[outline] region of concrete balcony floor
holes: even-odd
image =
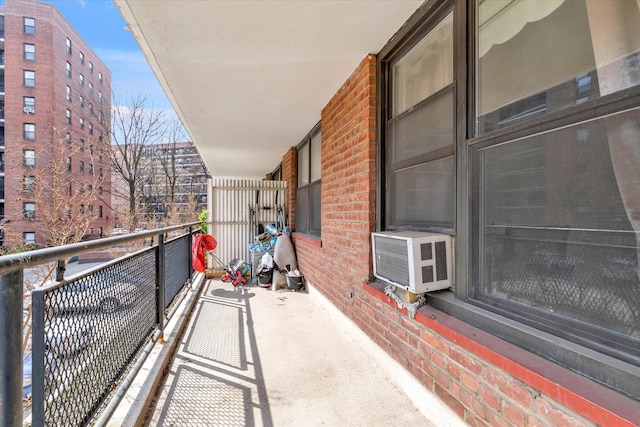
[[[434,395],[421,386],[313,288],[307,292],[273,291],[256,286],[234,286],[217,280],[209,280],[204,283],[184,332],[176,341],[177,347],[162,383],[156,387],[152,406],[143,409],[145,426],[382,426],[401,425],[432,426],[463,425],[462,421]],[[128,421],[111,419],[110,425]]]

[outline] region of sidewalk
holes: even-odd
[[[233,288],[231,284],[210,280],[204,287],[154,405],[147,418],[146,425],[183,427],[190,426],[379,426],[404,425],[427,426],[463,425],[461,421],[435,397],[423,388],[417,392],[422,407],[420,411],[392,379],[402,377],[399,367],[385,361],[386,354],[372,344],[364,342],[340,326],[350,322],[321,307],[327,301],[315,291],[307,292],[272,291],[255,286]]]

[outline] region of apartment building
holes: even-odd
[[[207,207],[207,184],[208,172],[198,152],[190,142],[173,142],[150,145],[142,153],[142,167],[140,168],[141,184],[137,202],[139,215],[138,226],[145,228],[152,228],[158,226],[168,225],[166,218],[170,210],[176,213],[175,221],[190,222],[197,219],[197,214]],[[128,223],[127,216],[130,210],[128,188],[122,177],[115,172],[112,177],[113,203],[117,226],[126,228]],[[116,157],[121,155],[118,147],[114,145],[113,149]]]
[[[43,215],[52,215],[51,210],[44,213],[44,205],[50,202],[46,198],[38,200],[29,187],[38,177],[46,179],[52,172],[54,158],[65,164],[68,193],[96,194],[86,199],[89,205],[69,206],[68,209],[85,209],[92,213],[89,227],[83,238],[102,236],[112,220],[110,197],[110,172],[108,151],[111,109],[111,73],[107,67],[64,18],[53,5],[31,0],[6,0],[5,5],[0,11],[2,61],[0,65],[0,165],[0,217],[4,226],[1,244],[11,246],[26,244],[46,245],[49,239],[43,223]]]

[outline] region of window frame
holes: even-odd
[[[35,61],[36,59],[36,55],[35,48],[36,50],[36,45],[32,43],[23,43],[23,59],[27,61]],[[26,47],[32,47],[33,49],[32,51],[28,51]]]
[[[35,35],[36,31],[36,22],[35,18],[26,16],[24,16],[23,19],[23,33],[33,35]]]
[[[72,53],[72,43],[71,39],[67,37],[66,40],[66,50],[67,54],[71,55]]]
[[[320,151],[321,154],[322,142],[321,123],[319,121],[296,147],[297,154],[296,159],[296,174],[297,178],[296,185],[296,232],[320,238],[322,230],[321,209],[322,202],[321,198],[322,176],[322,158],[320,158],[319,170],[320,178],[313,180],[313,165],[314,159],[312,153],[312,144],[315,137],[319,135]],[[306,148],[308,149],[308,158],[306,183],[300,183],[300,152]],[[316,207],[317,211],[319,227],[315,227],[313,223],[314,207]],[[312,193],[313,190],[318,190],[318,200],[313,200]],[[306,201],[305,206],[301,206],[302,194],[306,194]],[[300,218],[304,217],[306,223],[300,224]]]
[[[455,269],[456,284],[454,289],[429,294],[428,304],[466,323],[477,327],[504,340],[570,369],[614,389],[638,396],[640,379],[634,366],[620,360],[613,363],[610,355],[596,353],[591,349],[525,325],[519,320],[503,316],[490,307],[477,304],[472,298],[475,284],[472,277],[475,267],[474,250],[478,237],[472,219],[474,182],[479,178],[473,167],[472,156],[474,150],[507,142],[515,139],[623,111],[640,105],[640,88],[627,89],[558,112],[521,122],[480,135],[475,136],[475,90],[476,62],[475,53],[477,13],[474,2],[436,0],[425,2],[378,54],[378,104],[377,119],[380,124],[385,116],[386,102],[383,83],[389,78],[384,68],[385,57],[391,52],[400,48],[430,18],[449,3],[454,5],[454,73],[457,87],[456,102],[456,154]],[[384,201],[376,204],[376,227],[379,231],[385,223]],[[377,200],[381,200],[384,194],[384,172],[380,170],[377,176]],[[378,149],[378,164],[384,164],[384,152],[380,143]],[[383,126],[378,126],[378,141],[384,141]],[[614,377],[620,380],[616,385],[611,382]]]
[[[28,141],[35,141],[36,139],[36,124],[34,123],[23,123],[23,138]]]
[[[24,87],[29,88],[35,88],[36,80],[36,72],[33,70],[23,70],[23,83]],[[32,73],[32,77],[28,77],[29,72],[31,75]]]
[[[36,209],[35,202],[23,202],[23,218],[27,220],[35,220],[36,218]]]
[[[36,112],[35,105],[35,99],[37,99],[33,96],[23,96],[23,112],[27,113],[29,111],[30,114],[34,114]]]
[[[36,165],[36,154],[35,150],[31,149],[26,149],[24,150],[23,151],[23,165],[29,167],[35,167]],[[28,157],[28,153],[33,154],[29,156]],[[31,158],[31,164],[29,161]]]

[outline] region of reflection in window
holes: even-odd
[[[480,230],[478,298],[497,301],[501,304],[518,304],[543,313],[534,317],[549,321],[578,322],[619,334],[638,340],[640,336],[640,244],[640,195],[636,175],[640,166],[640,108],[614,115],[480,150],[477,155],[480,175],[475,193],[476,205],[475,219]]]
[[[517,122],[572,106],[640,84],[640,10],[636,1],[547,0],[535,3],[536,7],[530,7],[531,1],[517,0],[510,2],[483,1],[479,3],[477,97],[478,133],[485,133]]]

